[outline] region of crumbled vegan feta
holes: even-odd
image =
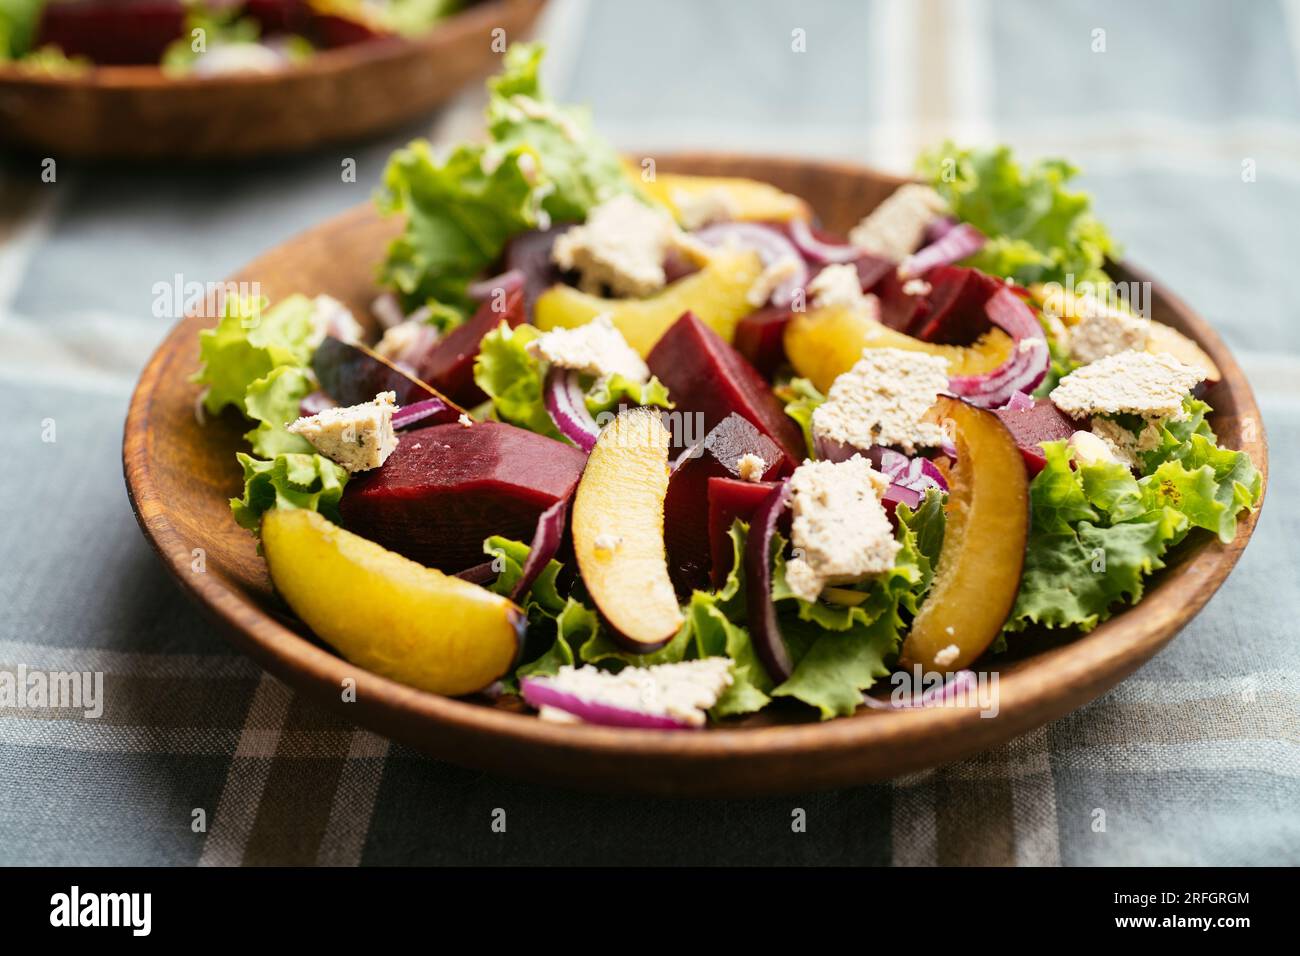
[[[960,655],[960,648],[955,644],[950,644],[938,651],[934,656],[934,662],[937,667],[946,667],[958,659]],[[952,628],[947,629],[951,632]]]
[[[796,555],[786,565],[786,582],[795,595],[807,601],[815,601],[825,586],[855,582],[891,568],[900,546],[879,498],[889,483],[887,478],[873,468],[869,461],[856,454],[844,462],[817,461],[803,463],[790,479],[790,498],[793,515],[792,540]]]
[[[1145,351],[1150,331],[1149,320],[1117,308],[1089,294],[1075,299],[1078,320],[1069,331],[1071,357],[1076,361],[1087,364],[1108,356],[1130,350]]]
[[[674,189],[671,194],[672,203],[676,207],[679,221],[686,230],[694,230],[710,223],[735,219],[738,212],[727,191],[718,187],[693,191]]]
[[[313,299],[313,310],[311,316],[313,331],[313,340],[318,343],[328,335],[349,343],[359,342],[364,331],[349,309],[339,301],[328,295],[320,294]]]
[[[912,296],[926,296],[930,294],[932,290],[931,284],[925,280],[920,278],[911,278],[904,282],[902,286],[902,291],[905,295]]]
[[[850,243],[871,253],[898,262],[910,255],[921,243],[928,225],[947,211],[946,203],[940,195],[930,187],[918,184],[905,184],[899,188],[849,232]]]
[[[939,447],[944,439],[940,424],[921,420],[940,395],[948,389],[947,360],[939,356],[893,348],[865,349],[862,358],[849,370],[836,378],[828,392],[827,400],[813,412],[812,429],[815,436],[861,449],[877,445],[896,447],[910,455],[919,447]]]
[[[767,266],[749,289],[746,297],[749,304],[755,308],[760,308],[767,303],[778,286],[799,273],[803,263],[793,258],[782,258]]]
[[[862,292],[860,277],[855,266],[851,264],[831,264],[824,267],[809,283],[806,291],[814,308],[841,306],[856,312],[863,312],[873,318],[878,316],[878,301],[875,296]]]
[[[473,426],[473,421],[468,414],[462,412],[458,417],[457,421],[462,427],[469,428]]]
[[[767,465],[763,458],[753,453],[745,453],[737,460],[737,470],[739,477],[743,480],[753,482],[761,481],[763,476],[767,469]]]
[[[1074,418],[1102,414],[1135,414],[1151,418],[1162,417],[1178,413],[1187,394],[1202,378],[1201,371],[1186,365],[1168,353],[1154,354],[1137,351],[1128,351],[1106,357],[1077,369],[1064,377],[1049,396],[1058,409]]]
[[[705,711],[715,705],[721,694],[734,682],[730,660],[722,657],[709,658],[643,667],[629,666],[615,674],[590,666],[562,666],[554,676],[540,679],[556,689],[584,701],[648,715],[669,717],[692,726],[703,726],[706,718]]]
[[[398,361],[411,354],[433,344],[439,337],[439,332],[435,327],[421,320],[415,319],[408,319],[387,329],[373,349],[377,354],[390,361]]]
[[[610,553],[616,551],[622,541],[622,536],[610,533],[599,533],[594,540],[594,545],[597,550]]]
[[[557,328],[538,337],[526,346],[530,354],[560,367],[590,374],[604,380],[617,374],[637,383],[646,383],[650,377],[648,366],[613,325],[608,315],[600,315],[583,325],[572,328]]]
[[[564,270],[577,270],[581,276],[580,287],[587,292],[599,295],[606,286],[617,296],[647,296],[666,285],[666,277],[663,265],[666,254],[682,242],[680,230],[670,216],[662,210],[649,207],[628,194],[619,194],[593,208],[584,224],[572,228],[556,239],[552,251],[552,260]]]
[[[1107,441],[1092,432],[1080,430],[1074,432],[1067,443],[1073,451],[1077,460],[1086,464],[1092,464],[1117,461],[1122,460],[1115,455]]]
[[[379,468],[397,447],[398,439],[392,426],[392,416],[396,408],[394,391],[378,393],[373,402],[339,408],[330,408],[312,416],[300,418],[287,426],[288,431],[306,438],[319,452],[353,473]]]

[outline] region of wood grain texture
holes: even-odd
[[[468,84],[498,69],[500,54],[492,49],[492,31],[501,27],[511,39],[525,36],[545,4],[545,0],[489,0],[450,18],[420,37],[383,39],[320,52],[300,66],[268,74],[237,74],[207,77],[170,75],[153,66],[100,67],[76,76],[41,76],[0,64],[0,143],[59,157],[136,160],[179,159],[220,160],[297,152],[325,144],[350,141],[389,130],[430,111]]]
[[[1232,569],[1256,525],[1258,511],[1241,521],[1236,539],[1226,546],[1207,534],[1195,533],[1171,555],[1142,602],[1084,636],[1027,634],[1017,639],[1012,653],[977,664],[1000,672],[999,713],[990,719],[969,708],[863,713],[820,724],[796,706],[774,706],[760,715],[697,733],[639,731],[541,722],[514,703],[448,699],[412,690],[354,668],[307,635],[274,595],[252,538],[234,524],[225,502],[241,488],[234,456],[246,425],[235,416],[201,426],[195,419],[196,386],[188,381],[197,364],[196,333],[214,320],[191,316],[177,326],[146,367],[131,403],[125,428],[124,465],[128,489],[140,524],[177,580],[223,624],[233,643],[284,680],[367,727],[456,763],[581,788],[674,795],[746,795],[847,786],[935,766],[985,750],[1075,709],[1116,684],[1159,650],[1201,609]],[[363,316],[373,296],[375,269],[397,224],[380,221],[369,208],[357,208],[306,233],[256,260],[234,279],[259,282],[273,300],[294,292],[331,293]],[[789,159],[685,155],[658,158],[660,169],[747,176],[768,181],[807,198],[831,228],[846,229],[892,190],[899,180],[855,166]],[[1183,302],[1155,283],[1152,316],[1191,335],[1210,353],[1225,377],[1206,397],[1216,409],[1212,422],[1225,444],[1247,451],[1267,478],[1267,448],[1259,411],[1241,370],[1217,334]],[[348,676],[358,679],[357,703],[341,704],[340,687]],[[206,573],[192,572],[192,548],[206,549]],[[1118,278],[1147,278],[1134,269],[1119,267]]]

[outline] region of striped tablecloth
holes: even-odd
[[[371,194],[387,152],[418,129],[369,145],[234,168],[92,168],[58,160],[55,182],[42,181],[40,157],[4,157],[0,190],[0,517],[0,670],[92,671],[104,674],[102,716],[26,707],[0,714],[0,863],[199,864],[601,863],[1200,864],[1300,863],[1300,528],[1295,517],[1300,479],[1300,305],[1290,292],[1300,216],[1300,2],[1037,3],[948,0],[849,2],[558,0],[545,19],[553,89],[589,103],[618,145],[638,150],[699,147],[841,157],[905,171],[916,148],[948,135],[975,142],[1007,141],[1026,154],[1062,153],[1084,166],[1101,214],[1135,260],[1169,283],[1222,330],[1257,387],[1272,445],[1272,489],[1253,544],[1222,591],[1171,646],[1124,684],[1082,710],[977,759],[877,786],[797,797],[720,802],[615,799],[526,785],[435,762],[319,711],[230,649],[167,577],[134,524],[122,484],[118,445],[129,388],[171,320],[151,317],[156,282],[217,280],[260,251]],[[439,140],[473,130],[478,98],[472,94],[437,120]],[[339,182],[344,157],[357,159],[358,183]],[[791,832],[792,809],[806,810],[807,832]]]

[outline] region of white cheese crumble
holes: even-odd
[[[815,436],[861,449],[877,445],[896,447],[910,455],[919,447],[939,447],[943,441],[942,426],[921,419],[948,386],[948,362],[943,357],[894,348],[864,349],[862,358],[849,370],[836,378],[828,392],[827,400],[813,412],[812,429]]]
[[[629,666],[615,674],[590,666],[562,666],[554,676],[539,679],[558,690],[590,703],[595,703],[643,714],[668,717],[696,727],[705,725],[705,711],[715,705],[719,697],[734,681],[729,658],[711,657],[697,660],[643,667]]]
[[[761,481],[763,476],[767,469],[767,465],[763,458],[753,453],[745,453],[737,460],[737,473],[742,480],[753,482]]]
[[[902,286],[902,291],[905,295],[912,296],[924,296],[929,295],[932,290],[931,284],[925,280],[920,278],[911,278],[904,282]]]
[[[392,416],[396,408],[394,391],[378,393],[373,402],[346,407],[327,409],[316,415],[300,418],[287,426],[289,432],[306,438],[319,452],[353,473],[379,468],[397,447],[398,439],[392,426]]]
[[[751,286],[747,293],[747,302],[756,309],[766,305],[776,288],[799,273],[803,266],[799,260],[787,257],[777,260],[766,267]]]
[[[610,533],[599,533],[594,540],[594,545],[597,550],[611,553],[617,550],[622,542],[622,536]]]
[[[327,336],[331,336],[348,343],[360,342],[364,330],[347,307],[329,295],[319,294],[313,300],[313,310],[311,314],[311,321],[313,332],[311,340],[317,344]]]
[[[860,277],[855,266],[851,264],[832,264],[824,267],[809,283],[806,291],[814,309],[830,307],[843,307],[874,319],[878,318],[879,304],[876,296],[862,292]]]
[[[1137,434],[1118,422],[1104,416],[1097,416],[1092,419],[1092,430],[1090,434],[1105,446],[1112,460],[1118,461],[1132,468],[1137,466],[1139,454],[1156,449],[1161,444],[1163,427],[1166,422],[1184,417],[1185,413],[1180,409],[1175,415],[1150,417],[1142,416],[1143,426]]]
[[[373,350],[382,357],[395,362],[427,345],[432,345],[439,337],[438,330],[426,322],[416,319],[408,319],[387,329]]]
[[[679,222],[686,230],[694,230],[713,222],[728,221],[737,218],[738,210],[725,189],[718,187],[694,191],[674,188],[671,193],[672,204],[676,207]]]
[[[946,203],[940,195],[930,187],[918,184],[905,184],[899,188],[850,231],[848,238],[852,244],[873,254],[895,261],[900,262],[916,250],[923,240],[927,226],[947,211]]]
[[[890,482],[859,454],[843,462],[809,461],[797,468],[790,480],[794,557],[786,564],[786,581],[792,592],[804,600],[815,601],[827,585],[851,583],[891,568],[900,546],[879,498]]]
[[[606,286],[616,296],[639,297],[651,294],[666,285],[666,277],[663,265],[666,254],[678,245],[680,231],[673,219],[663,210],[649,207],[628,194],[619,194],[593,208],[584,224],[572,228],[556,239],[552,251],[552,260],[564,270],[577,270],[581,275],[580,287],[590,294],[601,294]]]
[[[1075,361],[1087,364],[1108,356],[1131,350],[1142,351],[1146,349],[1150,331],[1150,321],[1117,308],[1089,294],[1075,299],[1078,320],[1070,330],[1069,337],[1071,356]]]
[[[586,324],[572,328],[557,328],[543,334],[529,343],[526,348],[530,354],[560,367],[594,375],[603,380],[618,374],[632,381],[643,384],[651,378],[648,366],[614,326],[608,315],[599,315]]]
[[[1113,453],[1111,447],[1104,439],[1089,431],[1078,430],[1073,433],[1068,442],[1069,447],[1073,450],[1075,459],[1085,464],[1091,464],[1120,461],[1121,459]]]
[[[466,428],[472,427],[473,421],[467,413],[461,413],[458,417],[458,423],[462,426]]]
[[[1056,407],[1069,416],[1078,418],[1088,415],[1129,413],[1154,418],[1178,413],[1187,394],[1203,378],[1200,371],[1184,364],[1168,353],[1154,354],[1137,351],[1128,351],[1105,357],[1078,369],[1063,377],[1049,397]]]
[[[960,655],[960,648],[955,644],[950,644],[938,651],[934,656],[934,662],[937,667],[946,667],[956,661]],[[951,632],[953,628],[949,627],[947,631]]]

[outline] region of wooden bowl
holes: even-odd
[[[1244,517],[1230,545],[1199,531],[1175,550],[1143,600],[1086,635],[1026,636],[1015,642],[1017,652],[981,662],[1000,673],[998,714],[984,719],[972,708],[876,712],[820,723],[793,705],[696,733],[644,731],[542,722],[513,703],[449,699],[422,692],[358,670],[311,637],[274,594],[252,537],[233,522],[226,501],[242,489],[234,456],[247,425],[235,416],[201,426],[195,419],[196,333],[214,320],[191,317],[179,323],[151,360],[134,393],[125,427],[124,466],[129,493],[140,524],[177,580],[224,625],[232,641],[282,679],[361,724],[455,763],[575,787],[660,794],[741,795],[838,787],[877,780],[955,760],[997,745],[1083,705],[1123,679],[1169,641],[1209,599],[1232,569],[1255,527],[1259,512]],[[294,292],[330,293],[364,316],[375,293],[374,272],[396,227],[364,206],[337,217],[259,258],[233,279],[257,283],[273,301]],[[745,176],[765,180],[808,199],[829,227],[844,231],[901,181],[860,167],[813,161],[707,155],[660,158],[660,169]],[[1225,378],[1207,396],[1215,408],[1214,425],[1225,444],[1246,450],[1266,477],[1267,449],[1254,396],[1234,358],[1213,330],[1178,298],[1154,284],[1153,316],[1195,337],[1219,365]],[[359,682],[356,703],[341,703],[342,681],[350,676]],[[206,551],[206,571],[192,571],[195,547]],[[1142,275],[1122,267],[1123,279]]]
[[[493,51],[493,31],[500,28],[510,40],[526,35],[546,0],[487,0],[447,19],[421,37],[381,39],[320,52],[302,65],[267,74],[234,74],[205,77],[168,74],[156,66],[103,66],[72,76],[43,76],[0,64],[0,143],[62,158],[107,159],[229,159],[300,151],[324,144],[353,140],[391,129],[430,111],[465,86],[498,68],[500,54]]]

